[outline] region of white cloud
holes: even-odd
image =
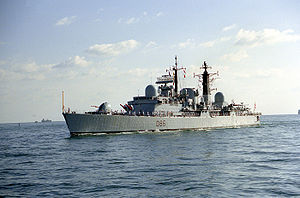
[[[158,12],[155,14],[151,14],[153,15],[148,14],[148,12],[144,11],[143,13],[138,16],[130,17],[122,17],[118,19],[118,23],[121,23],[129,25],[134,24],[141,22],[149,22],[154,19],[154,18],[159,17],[163,15],[163,12]]]
[[[236,24],[232,24],[232,25],[227,26],[222,29],[223,33],[224,32],[234,29],[236,26]]]
[[[246,51],[247,50],[242,50],[244,49],[240,50],[236,52],[228,54],[226,54],[222,57],[224,60],[228,60],[233,62],[237,62],[243,59],[248,57],[248,55]]]
[[[27,77],[28,79],[35,80],[42,80],[46,79],[45,75],[41,73],[35,73],[37,74],[29,75]]]
[[[171,46],[171,48],[179,48],[177,49],[191,48],[196,47],[196,45],[194,39],[190,39],[191,38],[187,39],[187,40]]]
[[[101,8],[97,10],[97,14],[99,14],[103,12],[104,10],[104,8]]]
[[[101,55],[116,56],[123,53],[126,53],[134,49],[138,46],[139,43],[135,40],[128,40],[120,42],[116,43],[102,44],[96,44],[92,46],[89,47],[87,51],[88,53],[96,55]]]
[[[30,60],[30,61],[21,62],[17,62],[12,60],[8,62],[7,63],[7,70],[14,72],[25,74],[31,74],[42,73],[50,71],[54,64],[38,64],[34,61]]]
[[[55,25],[57,26],[68,25],[69,25],[74,22],[77,17],[76,16],[72,16],[70,17],[65,17],[61,19],[58,20]]]
[[[24,78],[24,75],[23,74],[12,71],[7,70],[3,69],[0,68],[0,81],[4,81],[6,82],[10,80],[18,81],[19,80]]]
[[[200,44],[200,46],[205,47],[212,47],[217,44],[223,42],[229,41],[231,38],[232,37],[221,37],[221,38],[210,41],[204,42]]]
[[[254,47],[273,44],[287,42],[293,42],[300,41],[300,35],[298,34],[294,34],[293,35],[294,31],[290,29],[282,31],[275,29],[264,29],[260,31],[248,30],[240,29],[236,35],[235,38],[236,39],[235,43],[236,47],[239,47],[238,51],[232,53],[226,54],[221,57],[225,60],[228,60],[233,62],[237,62],[245,58],[249,57],[247,52],[250,48],[254,48]]]
[[[123,18],[119,18],[118,21],[118,23],[123,23],[124,19]]]
[[[132,24],[137,23],[141,20],[138,18],[132,17],[128,19],[128,21],[127,19],[125,23],[128,24]]]
[[[178,48],[181,49],[189,47],[195,47],[195,43],[193,39],[188,39],[184,42],[182,42],[178,44]]]
[[[274,29],[265,29],[261,31],[248,30],[240,29],[236,36],[236,44],[239,45],[253,47],[266,44],[273,44],[283,42],[292,42],[299,41],[300,39],[300,35],[298,34],[292,34],[294,31],[290,29],[283,31],[278,30]]]
[[[218,40],[221,42],[225,42],[230,40],[232,38],[230,37],[222,37]]]
[[[156,13],[156,16],[159,17],[163,15],[163,12],[160,12]]]
[[[75,56],[74,59],[74,64],[82,67],[86,67],[91,63],[89,62],[84,58],[86,57]]]
[[[3,67],[0,71],[0,80],[3,81],[8,81],[29,80],[43,80],[45,79],[45,75],[51,70],[52,65],[39,65],[34,61],[21,62],[17,62],[13,60],[9,60],[11,61],[5,61],[5,67]]]
[[[24,64],[22,67],[23,70],[27,72],[34,72],[38,70],[38,66],[35,62],[31,62],[31,63]]]
[[[223,37],[213,40],[201,43],[200,44],[195,41],[195,40],[190,38],[183,42],[170,46],[173,48],[177,48],[182,49],[187,48],[204,47],[209,48],[207,47],[212,47],[217,44],[228,41],[232,38],[230,37]]]
[[[213,47],[215,45],[216,41],[217,40],[215,40],[206,42],[200,44],[200,46],[207,47]]]
[[[158,46],[158,44],[156,42],[152,41],[148,42],[145,46],[145,48],[154,48]]]
[[[286,72],[284,72],[285,70],[281,68],[270,68],[266,69],[250,70],[247,69],[239,70],[232,72],[231,73],[232,76],[238,79],[243,79],[243,80],[247,78],[250,79],[260,79],[260,78],[265,80],[267,78],[280,79],[285,78],[287,77],[283,74]]]
[[[82,67],[87,67],[91,62],[88,61],[84,58],[86,57],[75,56],[73,57],[71,57],[65,61],[54,66],[54,68],[60,68],[73,67],[77,66]]]
[[[140,19],[139,17],[131,17],[127,19],[121,18],[118,19],[118,23],[124,23],[128,25],[137,23],[141,20]]]
[[[144,47],[142,50],[142,51],[144,54],[149,52],[153,52],[155,49],[155,51],[159,48],[161,47],[157,44],[157,43],[153,41],[149,41]]]
[[[132,75],[136,77],[140,77],[144,76],[149,73],[148,69],[140,68],[135,68],[130,70],[129,69],[128,74]]]

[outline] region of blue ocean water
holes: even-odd
[[[0,196],[9,197],[122,197],[285,197],[300,196],[300,115],[277,115],[275,116],[262,116],[262,125],[258,127],[210,130],[206,131],[189,131],[142,133],[71,137],[64,122],[40,123],[0,124]]]

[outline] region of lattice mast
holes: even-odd
[[[206,106],[212,105],[211,104],[211,91],[216,90],[218,89],[214,88],[211,88],[213,81],[217,79],[215,78],[211,78],[216,75],[218,76],[218,72],[214,73],[210,73],[206,70],[213,68],[207,65],[205,61],[204,60],[204,64],[200,67],[200,69],[204,69],[204,72],[201,74],[194,74],[194,77],[198,77],[200,82],[202,83],[202,91],[203,101]]]

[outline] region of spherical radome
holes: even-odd
[[[223,103],[224,101],[224,96],[222,92],[217,92],[215,95],[215,102],[218,103]]]
[[[105,102],[103,103],[99,106],[99,107],[98,111],[102,113],[109,113],[113,110],[111,110],[111,105],[109,103]]]
[[[145,89],[145,96],[148,97],[152,97],[156,96],[156,90],[154,86],[152,85],[148,85]]]

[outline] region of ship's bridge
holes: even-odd
[[[128,104],[133,106],[133,112],[136,114],[141,115],[153,115],[153,113],[158,111],[171,112],[177,112],[181,109],[181,105],[176,101],[175,102],[172,96],[173,86],[167,86],[164,82],[167,82],[168,77],[166,78],[163,77],[162,81],[164,85],[160,85],[158,89],[159,89],[159,94],[157,94],[156,88],[152,85],[148,85],[145,90],[145,96],[139,96],[133,97],[133,101],[129,101]]]

